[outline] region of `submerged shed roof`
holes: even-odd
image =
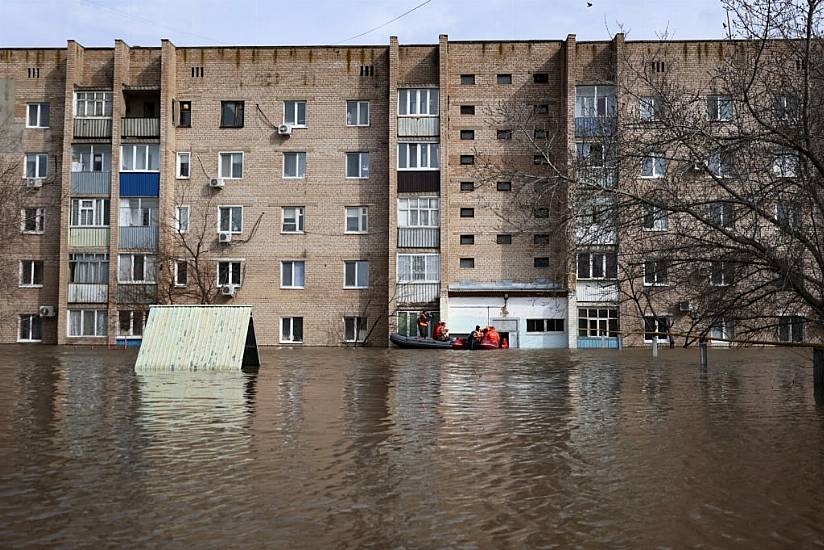
[[[239,369],[243,367],[256,367],[260,365],[253,323],[251,306],[171,305],[151,306],[135,369],[185,369],[198,370]]]

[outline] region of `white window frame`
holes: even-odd
[[[361,316],[344,316],[343,320],[344,322],[344,342],[364,342],[368,336],[368,318]],[[352,321],[352,331],[353,333],[351,338],[348,337],[348,324]],[[362,332],[364,338],[359,338]]]
[[[601,306],[596,307],[588,306],[582,306],[578,308],[578,319],[577,336],[585,338],[600,337],[616,337],[609,334],[612,333],[617,336],[620,326],[617,306],[612,306],[605,307]],[[615,330],[611,329],[610,324],[611,321],[615,321]],[[581,319],[585,321],[586,327],[582,328],[580,324]],[[601,311],[606,312],[606,316],[601,316]],[[583,315],[581,313],[582,309],[587,312]],[[594,315],[589,314],[594,311]],[[610,315],[613,311],[615,315]],[[583,330],[585,334],[581,334]]]
[[[216,283],[219,288],[224,285],[232,285],[239,289],[243,285],[244,260],[240,259],[226,259],[221,259],[216,261]],[[229,281],[225,283],[220,283],[220,268],[221,264],[229,264],[229,268],[228,275]],[[237,271],[235,274],[234,264],[237,264]],[[238,282],[233,282],[235,278],[236,274]]]
[[[709,204],[709,216],[710,222],[715,224],[722,228],[733,228],[735,224],[734,204],[722,202],[715,202]],[[727,208],[730,210],[727,212]]]
[[[41,278],[45,281],[45,264],[43,260],[25,259],[21,259],[19,262],[19,288],[43,288],[43,282],[39,283],[34,282],[35,280],[36,267],[39,263],[40,267]],[[25,265],[28,261],[29,265],[29,270],[25,269]]]
[[[778,178],[793,178],[798,176],[800,165],[799,157],[795,154],[789,153],[785,153],[776,155],[773,161],[772,170],[773,175]]]
[[[105,219],[106,203],[110,199],[94,198],[81,198],[77,199],[72,199],[72,203],[70,215],[70,227],[79,228],[83,227],[88,228],[101,228],[110,227],[110,224],[104,225]],[[84,212],[91,212],[93,224],[89,225],[81,224]],[[74,203],[77,203],[77,224],[73,224]],[[84,203],[91,203],[92,207],[83,207]]]
[[[664,152],[655,151],[647,154],[643,157],[641,165],[640,177],[643,179],[660,179],[666,177],[667,163],[667,159]],[[645,166],[648,162],[651,167],[651,172],[648,176],[644,174]]]
[[[174,229],[180,234],[185,234],[189,232],[191,209],[189,205],[179,205],[175,207],[174,222]],[[185,212],[185,223],[182,223],[184,216],[180,216],[182,212]]]
[[[616,115],[616,90],[614,85],[583,85],[576,86],[575,107],[575,118],[591,118],[610,117]]]
[[[72,146],[72,172],[87,173],[104,173],[111,172],[112,160],[112,153],[110,145],[94,144],[76,144]],[[101,155],[100,170],[94,170],[95,157]],[[87,163],[91,170],[83,170],[83,159],[87,154],[89,158]],[[80,161],[74,161],[79,155]],[[85,151],[86,147],[88,152]]]
[[[305,287],[306,271],[305,260],[282,260],[280,263],[280,289],[304,289]],[[295,272],[296,274],[295,264],[303,264],[303,284],[295,284],[296,279]],[[292,264],[291,279],[290,284],[284,284],[284,267],[286,263]]]
[[[658,120],[657,112],[659,100],[656,96],[642,96],[639,101],[639,119],[643,122],[653,122]]]
[[[308,105],[306,100],[283,100],[283,124],[290,126],[292,128],[307,128],[308,116]],[[303,124],[299,124],[298,121],[299,104],[303,104],[304,112],[304,120]],[[294,105],[291,113],[287,113],[287,105],[291,103]],[[294,118],[294,122],[287,121],[287,114],[291,114]]]
[[[726,287],[731,285],[733,281],[733,276],[729,275],[727,270],[728,266],[732,262],[721,260],[714,260],[710,267],[710,285],[716,287]],[[716,281],[716,273],[720,273],[720,281]],[[717,267],[719,271],[715,271]]]
[[[734,113],[734,109],[732,97],[727,95],[720,95],[714,94],[706,96],[706,112],[707,120],[715,122],[728,122],[732,120]],[[726,118],[723,116],[721,104],[724,103],[728,103],[729,107],[729,112]],[[713,102],[715,112],[711,112],[711,108],[713,107]]]
[[[105,253],[69,253],[69,283],[76,284],[108,284],[109,280],[109,254]]]
[[[142,339],[145,331],[148,314],[148,310],[122,310],[118,309],[117,312],[118,316],[117,325],[117,337],[127,339]],[[134,328],[135,314],[142,314],[143,322],[141,334],[137,335],[134,334]],[[129,327],[128,334],[121,333],[121,316],[124,312],[129,314]]]
[[[398,90],[398,117],[435,117],[439,116],[440,100],[439,88],[403,88]],[[430,95],[434,90],[436,97],[435,108],[434,112],[430,112]],[[425,112],[421,108],[422,103],[420,98],[425,95],[426,99],[425,104],[426,107]],[[415,99],[414,105],[416,112],[412,112],[413,96]]]
[[[84,119],[112,119],[113,92],[109,90],[86,90],[84,91],[76,91],[74,95],[73,112],[75,118]],[[99,103],[103,105],[103,115],[87,115],[88,108],[88,104],[95,105]],[[84,106],[83,114],[79,113],[79,105],[81,101],[81,95]],[[101,93],[101,97],[97,96]]]
[[[346,126],[353,127],[366,127],[370,126],[370,106],[368,100],[346,100]],[[349,114],[350,103],[355,105],[355,112],[356,122],[353,124],[350,123]],[[360,123],[364,109],[365,105],[366,121],[365,123]]]
[[[26,128],[39,129],[44,129],[49,128],[49,119],[44,126],[43,122],[43,105],[47,106],[46,110],[49,111],[49,118],[50,116],[50,104],[47,102],[34,102],[32,103],[27,103],[26,116]],[[32,111],[34,108],[36,115],[36,125],[31,125],[30,123]]]
[[[282,159],[282,179],[303,179],[306,177],[307,153],[304,151],[289,151],[283,152]],[[286,163],[287,155],[296,155],[295,160],[296,176],[290,176],[286,175]],[[300,164],[301,154],[303,159],[303,174],[300,173]]]
[[[644,210],[644,218],[642,221],[642,230],[646,232],[663,232],[668,230],[668,213],[666,209],[645,205]],[[652,216],[653,222],[651,227],[646,227],[646,222],[647,216]]]
[[[188,272],[189,262],[185,259],[181,259],[179,258],[173,261],[173,276],[174,286],[178,288],[184,288],[188,286]],[[179,279],[179,268],[180,264],[186,265],[186,283],[181,283]]]
[[[369,289],[369,260],[344,260],[344,272],[343,289]],[[354,273],[355,285],[349,287],[346,283],[346,279],[347,267],[350,265],[354,265]],[[362,286],[357,284],[363,266],[366,270],[366,285]]]
[[[347,152],[345,155],[345,179],[368,179],[369,175],[369,152]],[[358,176],[353,176],[349,175],[349,161],[350,155],[358,155]]]
[[[218,151],[218,177],[222,179],[235,180],[242,179],[245,168],[245,152],[241,151]],[[222,160],[224,155],[241,155],[240,175],[235,175],[233,171],[234,163],[230,157],[229,167],[231,174],[229,175],[223,174],[222,167],[223,163]]]
[[[788,200],[778,200],[775,205],[775,219],[779,224],[783,224],[793,229],[798,229],[801,224],[803,214],[800,204],[796,202]],[[782,217],[782,210],[785,212]]]
[[[614,278],[608,277],[608,256],[615,253],[611,251],[582,251],[577,254],[586,254],[588,261],[588,276],[584,277],[577,277],[581,280],[613,280]],[[601,276],[594,276],[594,267],[596,264],[596,256],[601,256],[601,264],[600,266],[602,274]],[[576,257],[576,276],[578,267]]]
[[[664,261],[659,259],[657,260],[646,260],[643,264],[643,286],[648,287],[664,287],[669,286],[669,266],[665,266],[667,268],[664,272],[664,281],[660,280],[661,271],[658,269],[659,265],[658,264]],[[655,280],[651,282],[647,281],[647,263],[651,263],[655,264],[655,269],[652,274],[655,278]]]
[[[706,161],[708,172],[713,176],[719,178],[729,178],[734,176],[735,170],[735,164],[731,159],[731,153],[727,152],[713,152]]]
[[[158,226],[159,206],[159,198],[147,197],[125,197],[120,199],[118,223],[120,227],[154,227]],[[137,212],[141,222],[133,225],[133,212]],[[148,213],[148,224],[142,224],[145,213]],[[127,212],[127,223],[123,223],[124,212]]]
[[[24,234],[45,234],[45,215],[46,209],[43,207],[32,207],[21,209],[21,232]],[[27,215],[27,211],[31,211],[34,211],[35,229],[31,230],[26,229]]]
[[[279,342],[282,344],[303,344],[305,335],[304,332],[305,326],[303,322],[304,317],[300,316],[285,316],[280,318]],[[301,339],[299,340],[294,339],[295,334],[294,327],[294,319],[301,319]],[[289,325],[289,339],[284,339],[284,324],[288,321]]]
[[[349,234],[367,234],[369,227],[368,217],[369,219],[369,206],[347,206],[345,209],[345,216],[344,233]],[[358,219],[358,230],[349,230],[349,219]]]
[[[117,276],[119,284],[152,285],[157,284],[157,260],[156,255],[152,254],[132,253],[118,253],[118,263]],[[143,256],[143,268],[142,279],[135,279],[135,267],[134,263],[137,256]],[[128,262],[129,275],[129,279],[121,279],[121,267],[124,261]]]
[[[23,168],[23,174],[24,178],[29,179],[40,180],[45,179],[48,175],[48,165],[49,157],[48,153],[36,152],[25,153]],[[28,169],[29,163],[32,156],[34,159],[34,175],[29,175]]]
[[[227,231],[227,230],[221,228],[223,219],[223,210],[228,209],[229,218],[228,219],[228,230],[231,234],[236,235],[242,234],[243,230],[244,214],[244,207],[241,205],[219,205],[217,208],[217,234],[221,233]],[[238,230],[233,229],[233,225],[234,217],[233,213],[236,208],[240,208],[240,229]]]
[[[643,337],[645,343],[651,343],[653,339],[651,338],[647,338],[646,319],[651,318],[655,319],[655,332],[660,332],[657,336],[658,342],[668,342],[668,336],[666,332],[662,333],[661,334],[660,327],[661,320],[665,320],[669,328],[671,326],[671,322],[668,316],[662,316],[644,315],[642,318]]]
[[[440,227],[440,201],[438,196],[421,196],[419,197],[409,197],[399,198],[397,204],[397,221],[398,227],[404,227],[408,228],[419,227],[435,228]],[[428,220],[426,224],[421,223],[421,213],[425,213]],[[414,211],[418,217],[415,223],[410,222]],[[421,206],[422,200],[426,201],[426,206]],[[435,207],[431,206],[432,201],[435,201]]]
[[[281,220],[281,234],[305,234],[305,206],[285,206],[281,208],[282,215]],[[287,211],[292,209],[294,222],[296,229],[294,230],[286,230]]]
[[[735,325],[733,320],[729,319],[721,320],[718,324],[711,326],[707,334],[710,339],[715,342],[728,343],[723,341],[730,340],[734,335]]]
[[[134,144],[130,143],[121,145],[120,167],[120,172],[125,173],[139,172],[140,173],[159,173],[161,161],[159,144]],[[132,168],[125,168],[124,164],[126,157],[123,152],[130,146],[132,149]],[[156,149],[157,169],[152,169],[149,164],[149,153],[151,149]],[[145,168],[139,169],[136,168],[137,165],[138,151],[141,151],[144,158],[144,162]]]
[[[396,283],[440,283],[440,254],[434,253],[428,253],[426,254],[397,254],[396,265]],[[416,278],[415,261],[415,257],[422,257],[424,262],[424,269],[422,274],[422,278]],[[402,265],[408,261],[409,265],[409,278],[406,278],[402,272]],[[435,274],[436,278],[428,277],[428,274]],[[420,270],[416,273],[420,274]]]
[[[67,336],[71,338],[105,338],[108,334],[108,313],[106,309],[72,309],[68,311],[67,332]],[[86,313],[92,313],[94,320],[94,334],[82,334],[84,325],[83,321]],[[74,312],[79,312],[80,317],[80,330],[81,334],[72,334],[72,319]],[[99,319],[102,315],[105,318],[104,331],[103,335],[98,333],[99,324]]]
[[[176,179],[187,180],[191,178],[191,171],[192,167],[191,158],[191,152],[186,151],[182,152],[176,152]],[[187,158],[188,171],[188,175],[183,176],[181,173],[181,167],[183,163],[181,161],[183,157]]]
[[[17,343],[38,343],[42,342],[42,318],[37,314],[18,314],[17,337]],[[28,338],[22,338],[21,333],[22,325],[24,317],[27,318],[29,323]],[[35,320],[40,324],[40,338],[33,338],[32,336],[34,331],[33,328]]]
[[[427,170],[436,171],[441,169],[440,158],[440,143],[436,142],[402,142],[398,143],[397,160],[397,170],[401,171],[410,170],[417,170],[415,171]],[[427,151],[427,163],[425,167],[421,163],[421,152],[424,147]],[[415,149],[415,155],[416,165],[411,167],[409,151],[413,148]],[[401,149],[405,149],[406,166],[401,166]],[[433,158],[435,161],[433,165]]]

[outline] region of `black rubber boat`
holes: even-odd
[[[390,341],[399,347],[404,348],[435,349],[452,349],[453,345],[453,340],[440,341],[429,338],[409,337],[394,333],[390,335]]]

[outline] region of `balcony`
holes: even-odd
[[[398,303],[405,304],[426,304],[438,301],[440,292],[440,283],[396,283],[396,299]]]
[[[120,197],[159,197],[159,192],[160,176],[159,172],[121,172],[120,177]]]
[[[109,118],[74,118],[74,138],[106,138],[110,139],[112,134],[112,120]]]
[[[405,116],[403,117],[398,117],[398,137],[439,137],[440,117],[413,117]]]
[[[117,289],[117,303],[122,304],[152,304],[157,302],[157,284],[118,284]]]
[[[110,195],[111,189],[111,172],[72,172],[72,195]]]
[[[602,136],[609,136],[614,134],[616,127],[616,116],[597,116],[593,117],[575,117],[575,137]]]
[[[119,231],[118,248],[123,249],[139,249],[156,250],[158,246],[158,226],[120,226]]]
[[[110,231],[109,227],[71,227],[69,233],[69,247],[74,249],[91,248],[103,248],[108,249],[110,238]]]
[[[617,186],[617,175],[616,170],[608,168],[598,167],[579,167],[577,174],[579,184],[591,187],[595,186],[604,188],[613,189]]]
[[[417,192],[440,193],[440,171],[436,170],[397,170],[398,193],[411,192]]]
[[[576,287],[576,298],[578,302],[608,302],[617,303],[618,299],[618,290],[616,281],[588,280],[578,280]]]
[[[108,284],[91,284],[69,283],[68,303],[107,303],[108,299]]]
[[[398,229],[398,248],[438,248],[440,243],[439,234],[439,228],[435,227],[402,227]]]
[[[160,137],[160,118],[122,118],[121,132],[122,138],[156,138]]]
[[[614,245],[617,241],[617,232],[614,225],[600,224],[602,225],[595,224],[593,225],[579,225],[576,229],[576,239],[578,245]]]

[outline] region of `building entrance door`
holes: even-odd
[[[501,339],[506,338],[510,348],[518,348],[518,319],[493,319],[490,321],[500,335]]]

